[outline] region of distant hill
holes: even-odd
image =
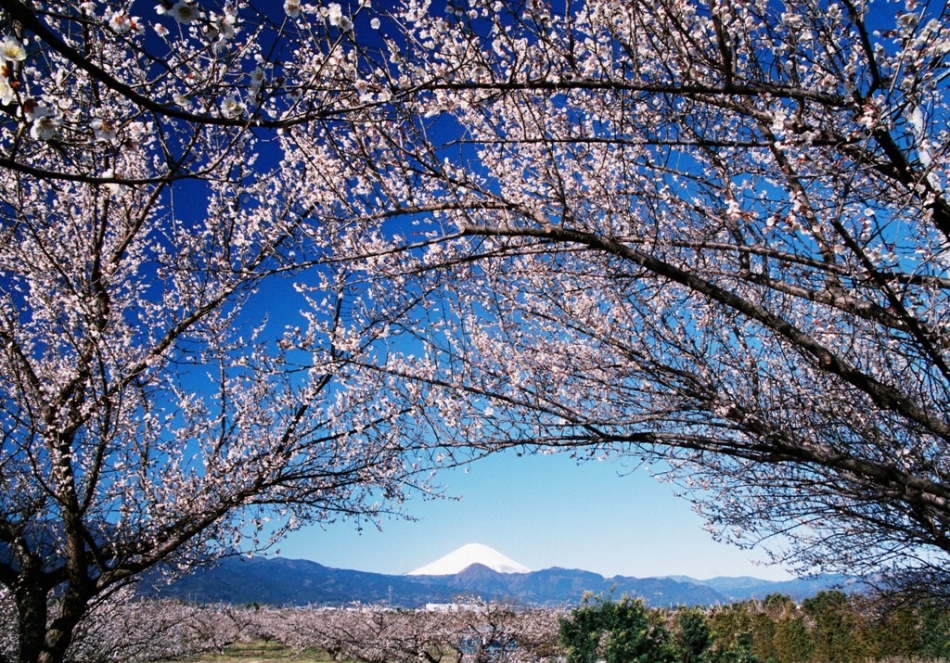
[[[415,608],[429,603],[450,602],[462,596],[476,596],[488,600],[510,600],[525,604],[550,605],[576,604],[586,592],[619,598],[623,595],[642,597],[649,605],[657,607],[725,604],[778,592],[799,600],[844,582],[842,577],[822,577],[815,580],[772,582],[749,578],[718,578],[700,581],[686,577],[662,578],[605,577],[588,571],[553,568],[524,573],[501,573],[477,562],[452,575],[389,575],[330,568],[311,561],[301,560],[233,557],[222,560],[218,566],[200,570],[169,585],[159,586],[145,583],[140,592],[146,595],[200,602],[254,603],[276,605],[343,605],[353,603],[386,603],[394,607]]]
[[[784,581],[768,581],[752,577],[721,577],[704,580],[697,580],[685,577],[672,577],[679,580],[706,586],[727,599],[730,603],[752,599],[761,599],[771,594],[781,594],[799,600],[813,596],[821,591],[837,587],[845,591],[860,591],[859,582],[855,579],[840,575],[824,575],[813,578],[795,579]]]

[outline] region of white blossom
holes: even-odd
[[[103,185],[112,195],[117,195],[125,192],[128,187],[124,184],[116,182],[110,182]],[[115,174],[112,169],[108,169],[102,172],[101,178],[106,179],[110,179],[115,178]]]
[[[115,126],[113,122],[107,119],[101,118],[96,118],[90,122],[90,127],[94,130],[95,139],[101,141],[111,141],[115,140],[117,135]]]
[[[249,75],[250,80],[249,89],[251,96],[256,94],[261,88],[265,80],[265,73],[263,67],[257,66]]]
[[[238,17],[236,11],[232,6],[228,5],[224,9],[222,14],[214,16],[213,24],[216,32],[219,39],[226,41],[234,38],[238,31]]]
[[[178,23],[187,24],[194,22],[200,18],[200,12],[192,3],[180,0],[169,9],[165,13],[175,19]]]
[[[35,139],[45,141],[51,140],[56,134],[60,125],[59,119],[53,116],[48,107],[36,105],[27,113],[28,117],[32,122],[31,126],[30,135]]]
[[[244,114],[246,107],[244,103],[235,95],[229,95],[223,99],[220,105],[221,112],[224,117],[233,118],[239,117]]]
[[[338,3],[329,3],[327,10],[327,19],[331,26],[340,26],[341,20],[343,18],[341,5]]]
[[[283,7],[285,12],[289,17],[293,18],[297,18],[300,16],[301,8],[301,4],[300,0],[285,0]]]
[[[14,37],[7,35],[0,44],[0,59],[6,63],[12,63],[24,61],[26,57],[26,51],[22,44]]]
[[[0,104],[5,105],[9,105],[14,99],[15,95],[15,91],[6,76],[0,75]]]
[[[110,15],[108,19],[108,24],[111,30],[117,34],[123,34],[138,28],[136,21],[123,10],[117,10]]]

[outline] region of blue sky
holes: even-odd
[[[386,521],[381,532],[371,528],[358,532],[354,522],[333,523],[324,529],[314,527],[295,533],[279,545],[281,557],[312,560],[328,566],[399,575],[430,562],[469,542],[484,543],[534,570],[557,566],[593,571],[606,576],[621,575],[640,577],[683,574],[696,578],[749,575],[778,581],[792,576],[780,567],[757,565],[753,561],[768,559],[762,551],[747,551],[713,541],[686,499],[675,497],[672,486],[658,482],[643,470],[631,473],[615,462],[590,462],[578,465],[566,455],[519,457],[507,453],[478,461],[465,471],[442,473],[441,480],[460,500],[415,501],[407,504],[407,512],[419,519],[414,522]]]

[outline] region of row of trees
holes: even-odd
[[[508,448],[564,450],[583,458],[617,454],[681,484],[718,537],[749,546],[765,542],[777,558],[809,571],[846,571],[950,596],[950,333],[948,310],[950,238],[947,3],[912,0],[731,0],[423,1],[255,4],[245,0],[169,0],[156,6],[124,0],[0,0],[0,582],[12,595],[18,616],[17,660],[62,662],[86,611],[154,567],[172,574],[238,549],[266,548],[288,530],[341,517],[381,518],[414,493],[432,494],[435,469]]]
[[[612,663],[639,661],[645,662],[694,663],[700,661],[731,663],[788,663],[886,660],[944,660],[950,657],[950,612],[931,602],[882,601],[859,595],[849,596],[837,591],[825,591],[798,604],[783,595],[774,594],[761,601],[748,601],[706,610],[700,608],[668,610],[646,608],[641,600],[624,598],[618,602],[592,598],[560,620],[560,643],[570,663],[591,663],[602,660]]]
[[[518,608],[499,604],[467,603],[436,611],[392,610],[370,606],[345,608],[280,608],[218,604],[201,606],[175,601],[141,599],[129,593],[96,604],[82,621],[66,657],[77,663],[105,663],[113,660],[134,663],[175,660],[210,652],[220,653],[235,643],[272,645],[276,643],[295,651],[320,651],[338,660],[372,663],[455,663],[483,661],[540,661],[554,658],[558,654],[557,629],[562,611]],[[16,653],[15,611],[7,595],[0,599],[0,661],[12,660]]]
[[[372,663],[536,663],[559,660],[571,663],[828,663],[864,663],[875,660],[950,661],[950,611],[931,603],[883,601],[825,591],[799,604],[782,595],[712,608],[649,609],[640,599],[607,600],[590,596],[576,609],[529,608],[501,603],[464,602],[437,610],[392,610],[371,606],[331,609],[217,605],[200,606],[174,601],[142,600],[129,593],[96,605],[93,611],[82,621],[68,658],[79,663],[101,663],[118,660],[141,663],[222,651],[239,642],[251,647],[276,643],[295,651],[323,651],[336,659]],[[15,652],[15,616],[10,600],[0,602],[0,660],[8,660]]]

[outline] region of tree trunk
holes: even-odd
[[[36,663],[60,663],[64,661],[67,650],[72,641],[73,633],[78,619],[59,617],[46,629],[46,636],[43,648]]]
[[[62,663],[65,659],[67,651],[73,639],[75,629],[85,613],[87,602],[79,592],[67,590],[62,602],[58,604],[58,614],[51,622],[46,592],[36,584],[24,583],[29,586],[15,593],[15,599],[18,616],[18,646],[17,663]]]
[[[14,592],[18,621],[18,644],[17,659],[18,663],[38,663],[45,644],[47,618],[48,614],[47,595],[40,585],[27,579],[17,586]]]

